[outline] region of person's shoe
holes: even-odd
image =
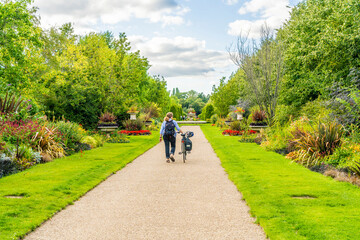
[[[170,160],[168,159],[167,158],[166,163],[170,163]]]
[[[173,154],[171,154],[170,157],[171,161],[174,162],[175,162],[175,159]]]

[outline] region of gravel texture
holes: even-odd
[[[163,142],[142,155],[116,174],[110,177],[79,200],[56,215],[26,237],[27,240],[84,239],[214,239],[266,239],[263,229],[255,224],[249,213],[249,209],[234,185],[228,178],[212,148],[198,126],[188,126],[181,129],[194,131],[195,135],[192,139],[193,143],[193,151],[188,157],[188,161],[184,164],[179,154],[175,155],[176,163],[166,163]],[[180,136],[177,136],[177,153],[180,148]]]

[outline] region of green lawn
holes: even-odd
[[[311,171],[297,164],[291,162],[281,155],[263,150],[260,146],[253,143],[238,143],[238,137],[222,136],[218,128],[207,125],[201,128],[217,154],[230,178],[236,185],[251,209],[251,214],[256,217],[257,221],[263,228],[270,239],[332,239],[336,240],[343,239],[360,239],[360,189],[348,183],[338,182],[330,178]],[[314,198],[295,198],[293,197],[310,196]]]
[[[51,217],[57,212],[73,202],[104,180],[110,175],[120,169],[150,148],[154,146],[158,142],[159,135],[156,130],[152,135],[131,137],[131,143],[119,144],[105,144],[104,147],[95,149],[74,155],[45,164],[37,165],[26,171],[0,179],[0,240],[17,239],[32,230]],[[25,196],[20,199],[5,198],[9,195]]]

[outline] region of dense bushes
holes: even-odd
[[[290,20],[286,22],[278,34],[278,38],[285,43],[284,54],[286,65],[286,76],[284,79],[282,98],[283,103],[298,106],[318,98],[319,95],[326,95],[327,88],[336,82],[349,86],[350,84],[348,76],[351,69],[359,67],[360,49],[360,39],[358,34],[360,13],[360,7],[357,0],[325,0],[321,1],[313,0],[307,0],[298,4],[292,11]]]

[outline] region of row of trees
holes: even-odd
[[[343,93],[344,89],[353,88],[358,92],[360,84],[355,80],[360,79],[360,37],[359,33],[360,25],[360,6],[356,0],[307,0],[298,4],[292,11],[290,19],[274,34],[265,23],[261,30],[261,38],[257,41],[249,39],[246,34],[240,35],[235,43],[228,48],[229,56],[239,68],[236,74],[232,75],[228,81],[222,79],[219,86],[214,88],[211,97],[211,102],[215,107],[217,113],[223,116],[228,113],[230,105],[236,104],[236,100],[240,98],[240,103],[247,99],[252,105],[256,105],[268,113],[270,119],[274,119],[278,112],[285,116],[298,115],[302,106],[308,106],[313,101],[319,99],[324,102],[339,97],[339,93]],[[356,104],[352,100],[352,105]]]
[[[202,112],[202,110],[208,101],[210,96],[203,93],[199,93],[193,90],[191,90],[187,92],[180,92],[179,88],[175,88],[172,90],[171,99],[171,110],[174,114],[174,116],[178,119],[180,119],[180,115],[181,116],[187,115],[189,109],[194,109],[197,115],[200,115]]]
[[[113,112],[120,120],[125,117],[129,107],[135,105],[144,107],[154,102],[165,112],[169,110],[169,94],[166,89],[166,82],[162,78],[149,76],[148,71],[150,66],[148,61],[145,57],[141,56],[139,51],[133,52],[124,32],[115,38],[111,32],[97,33],[91,33],[84,36],[75,35],[71,24],[65,24],[58,28],[54,27],[46,30],[40,28],[35,9],[29,7],[32,1],[7,1],[0,4],[0,35],[0,95],[9,90],[33,99],[50,117],[59,117],[63,116],[67,119],[84,124],[87,127],[92,127],[98,120],[99,115],[106,111]]]

